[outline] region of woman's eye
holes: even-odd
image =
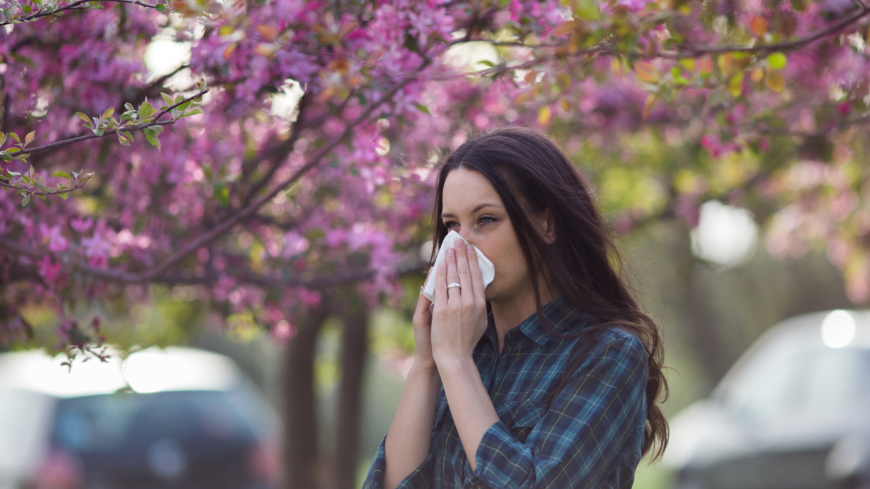
[[[482,224],[487,224],[496,220],[495,218],[489,217],[482,217],[479,222]],[[488,222],[482,222],[485,220],[492,220]]]
[[[486,217],[481,217],[478,222],[478,223],[483,225],[492,222],[496,221],[497,219],[491,217],[485,216]],[[445,226],[448,230],[449,229],[454,226],[458,225],[455,221],[445,222]]]

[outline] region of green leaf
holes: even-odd
[[[114,108],[111,107],[105,111],[101,116],[101,120],[107,120],[111,117],[114,112]]]
[[[76,116],[77,114],[84,122],[89,123],[91,122],[87,115],[81,112],[76,112]]]
[[[157,4],[155,7],[158,12],[164,13],[166,9],[165,5],[161,4]]]
[[[785,54],[781,52],[775,52],[768,56],[767,60],[771,68],[778,70],[785,68],[787,64],[787,58]]]
[[[799,12],[801,12],[805,11],[809,2],[808,0],[790,0],[790,2],[795,10]]]
[[[64,192],[66,193],[61,193],[55,194],[59,197],[64,200],[67,200],[69,197],[69,193]]]
[[[174,102],[171,96],[165,93],[161,93],[160,95],[167,104],[169,106],[173,105],[175,103]]]
[[[198,109],[194,109],[180,116],[180,118],[186,117],[203,113],[202,111]]]
[[[9,135],[13,139],[18,143],[20,144],[21,142],[20,138],[18,137],[16,133],[12,132],[10,132]]]
[[[744,76],[742,71],[732,76],[728,83],[728,89],[732,97],[736,98],[741,96],[743,87],[743,80]]]
[[[10,148],[4,151],[8,154],[11,154],[16,153],[21,151],[21,149],[17,148]]]
[[[133,136],[131,132],[127,131],[124,131],[123,133],[127,139],[128,139],[132,142],[134,142],[135,141]]]
[[[117,134],[119,141],[122,145],[129,146],[130,146],[130,141],[123,135],[124,134],[119,132]]]
[[[35,138],[35,131],[32,131],[25,136],[24,144],[25,146],[31,143]]]
[[[152,144],[152,146],[156,146],[156,141],[154,137],[147,133],[145,133],[145,136],[148,142]]]
[[[66,178],[71,180],[72,178],[69,174],[64,171],[55,171],[52,176],[55,177],[59,177]]]
[[[214,195],[215,199],[221,206],[225,207],[229,205],[229,192],[227,187],[221,184],[214,186],[213,197]]]
[[[5,133],[1,132],[0,133],[0,147],[2,147],[5,142],[7,138],[7,136]]]
[[[422,112],[428,115],[432,115],[428,107],[420,103],[414,103],[415,107]]]
[[[139,117],[144,119],[144,118],[148,117],[151,113],[152,108],[150,104],[146,102],[143,102],[140,106],[138,112]]]
[[[30,199],[30,194],[25,194],[21,204],[22,207],[26,206],[29,203]]]
[[[580,0],[575,2],[574,3],[574,13],[583,20],[597,20],[600,16],[600,11],[598,3],[590,0]]]

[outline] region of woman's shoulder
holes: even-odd
[[[610,356],[614,355],[634,357],[636,360],[646,362],[648,355],[644,343],[636,334],[625,327],[617,324],[603,325],[596,331],[594,343],[589,350],[589,356]],[[589,313],[582,313],[578,311],[581,320],[586,322],[585,327],[594,327],[604,322],[599,316]],[[582,341],[583,336],[577,338]]]

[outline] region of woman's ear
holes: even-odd
[[[540,216],[537,223],[542,237],[547,244],[553,244],[555,241],[555,228],[553,220],[549,211],[547,208]]]

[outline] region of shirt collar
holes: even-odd
[[[564,296],[560,297],[542,306],[543,315],[555,331],[560,332],[578,320],[588,319],[586,315],[577,310]],[[543,325],[538,318],[536,310],[518,326],[522,333],[539,345],[544,346],[553,336]],[[497,338],[492,311],[488,315],[488,327],[486,333],[495,345],[497,345]]]

